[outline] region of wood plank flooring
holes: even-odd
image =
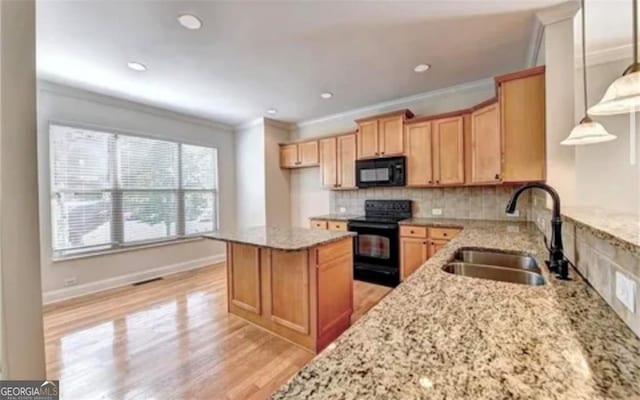
[[[160,281],[113,290],[47,307],[44,316],[48,379],[60,379],[63,399],[226,399],[264,399],[287,380],[313,357],[311,353],[227,313],[226,308],[226,279],[224,263],[213,266],[170,276]],[[356,281],[353,321],[361,316],[389,292],[389,288]]]

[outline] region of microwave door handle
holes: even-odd
[[[395,182],[394,174],[395,172],[395,168],[393,164],[389,165],[389,182],[393,183],[394,182]]]

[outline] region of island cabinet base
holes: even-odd
[[[285,251],[231,242],[227,244],[228,311],[269,331],[315,352],[319,352],[350,326],[351,315],[353,311],[353,260],[352,237],[298,251]]]

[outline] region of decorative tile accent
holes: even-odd
[[[513,187],[493,187],[420,188],[379,188],[363,189],[352,191],[333,191],[330,196],[330,207],[332,215],[338,213],[341,207],[345,208],[347,214],[364,215],[364,200],[369,199],[408,199],[413,201],[413,213],[415,217],[422,218],[432,217],[466,219],[502,220],[517,221],[527,221],[530,213],[530,193],[525,193],[519,198],[518,206],[520,217],[511,217],[506,215],[504,210],[513,190]],[[438,216],[432,215],[432,208],[442,208],[442,215]]]

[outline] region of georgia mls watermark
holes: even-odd
[[[59,400],[59,381],[46,380],[44,381],[29,381],[25,380],[21,381],[13,380],[0,380],[0,400]]]

